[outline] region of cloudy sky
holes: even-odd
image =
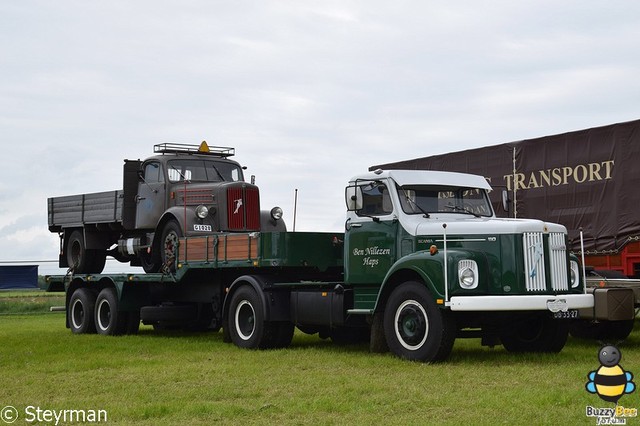
[[[165,142],[198,143],[236,147],[236,160],[248,167],[247,174],[256,176],[263,208],[281,205],[291,226],[295,188],[299,190],[297,230],[337,231],[343,229],[345,181],[372,165],[587,128],[640,118],[640,3],[627,1],[408,1],[350,0],[330,1],[66,1],[0,1],[0,133],[4,174],[0,180],[0,261],[57,259],[58,238],[47,230],[46,197],[120,189],[123,158],[144,158],[152,153],[153,144]],[[42,264],[40,273],[58,273],[57,264]],[[116,262],[107,263],[111,272],[123,268]]]

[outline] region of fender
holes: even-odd
[[[444,254],[440,251],[432,256],[429,251],[420,251],[400,258],[392,266],[387,273],[382,283],[374,309],[376,312],[382,309],[389,295],[397,285],[405,281],[407,276],[418,277],[426,286],[434,300],[445,298],[444,279]],[[448,279],[450,284],[449,297],[452,291],[451,283],[457,280],[457,262],[462,259],[471,259],[476,261],[481,271],[486,271],[486,259],[478,252],[469,250],[449,249],[447,254],[449,261]],[[480,291],[486,290],[486,279],[480,272]]]
[[[232,284],[229,287],[223,303],[223,310],[222,317],[227,318],[231,298],[237,289],[246,283],[248,284],[254,289],[261,299],[263,310],[267,321],[270,317],[270,309],[263,289],[270,284],[263,277],[252,275],[243,275],[234,280]]]

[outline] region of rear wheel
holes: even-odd
[[[112,288],[104,288],[98,295],[95,306],[95,320],[96,330],[99,334],[108,335],[117,335],[124,334],[127,330],[128,317],[127,312],[118,310],[118,302],[116,289]]]
[[[396,288],[392,293],[386,305],[384,317],[384,326],[385,336],[390,350],[399,357],[411,360],[427,362],[441,361],[448,357],[452,349],[456,333],[455,322],[450,312],[439,308],[423,284],[415,281],[409,281]]]
[[[83,231],[78,229],[72,232],[67,241],[65,252],[67,260],[67,264],[72,268],[74,273],[80,274],[101,273],[104,268],[106,260],[106,250],[91,250],[86,248]]]
[[[232,342],[240,347],[252,349],[262,349],[281,348],[289,345],[293,336],[294,326],[288,322],[269,322],[265,320],[265,314],[261,298],[253,287],[246,285],[238,289],[232,296],[227,321]]]
[[[69,301],[69,305],[67,308],[67,315],[69,327],[73,333],[78,334],[95,333],[96,329],[94,319],[94,309],[96,301],[96,296],[94,292],[86,288],[79,288],[74,291]]]

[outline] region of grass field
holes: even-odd
[[[64,313],[7,314],[0,306],[0,408],[9,405],[17,408],[21,419],[14,424],[24,424],[26,406],[39,407],[43,410],[107,410],[109,424],[311,424],[596,424],[596,418],[586,418],[585,406],[614,407],[584,390],[588,372],[598,369],[598,343],[572,338],[560,354],[511,354],[498,347],[491,349],[480,346],[479,340],[457,340],[449,362],[431,365],[403,361],[386,354],[370,354],[366,345],[340,347],[318,338],[297,333],[291,347],[285,350],[259,351],[243,350],[222,342],[222,333],[160,334],[145,326],[134,336],[110,337],[94,335],[74,335],[64,327]],[[640,375],[640,330],[636,330],[626,342],[619,345],[623,355],[621,366]],[[622,397],[619,405],[636,408],[640,407],[640,391]],[[627,424],[640,423],[639,418],[628,418]]]

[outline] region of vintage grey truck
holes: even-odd
[[[235,154],[234,148],[209,146],[205,141],[199,145],[167,143],[153,146],[155,155],[145,160],[124,160],[123,190],[48,198],[48,218],[49,230],[60,235],[59,267],[70,267],[76,273],[100,273],[104,268],[107,255],[133,266],[142,266],[146,272],[158,272],[163,265],[169,265],[174,261],[178,238],[217,232],[235,232],[285,230],[281,209],[277,207],[268,212],[260,212],[258,187],[244,181],[242,166],[229,158]]]
[[[245,348],[287,347],[293,339],[294,329],[339,341],[369,340],[372,351],[390,350],[401,358],[429,362],[447,359],[457,337],[480,337],[484,345],[503,345],[509,351],[558,352],[566,345],[569,321],[577,317],[579,309],[593,309],[595,297],[587,292],[576,258],[567,253],[567,234],[564,226],[535,220],[496,218],[488,196],[489,184],[482,176],[436,171],[378,170],[356,176],[345,187],[346,214],[345,232],[327,233],[260,229],[256,206],[253,221],[232,222],[239,197],[230,194],[231,189],[242,195],[242,207],[258,205],[247,193],[258,189],[241,181],[241,168],[216,160],[214,178],[224,188],[188,203],[180,189],[190,181],[181,162],[162,157],[143,163],[143,174],[133,173],[138,199],[155,196],[150,162],[156,161],[164,179],[175,185],[167,197],[179,208],[201,203],[207,209],[204,218],[187,223],[187,234],[180,234],[176,225],[171,244],[177,246],[170,266],[158,273],[101,275],[79,274],[49,277],[49,284],[66,289],[67,326],[75,333],[123,334],[137,332],[140,321],[158,328],[170,327],[224,329],[225,340]],[[139,227],[157,235],[164,221],[157,220]],[[154,238],[149,236],[131,246],[149,246],[154,254]],[[209,224],[212,232],[201,236],[193,226]],[[119,231],[120,246],[129,244],[127,232]],[[220,209],[224,212],[216,219],[207,217]]]

